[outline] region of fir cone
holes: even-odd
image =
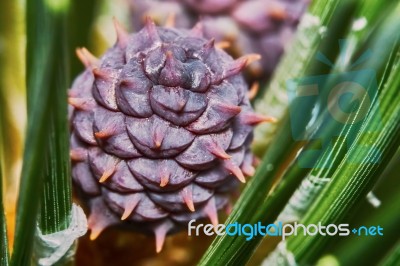
[[[71,156],[73,163],[73,179],[79,197],[87,206],[90,212],[88,221],[92,239],[96,238],[106,227],[117,225],[155,234],[157,251],[160,251],[166,234],[187,226],[187,221],[208,217],[214,225],[218,223],[217,211],[228,206],[231,194],[246,177],[252,175],[254,171],[252,164],[253,158],[249,146],[252,139],[253,125],[274,119],[254,114],[249,102],[247,86],[240,72],[247,65],[259,57],[253,54],[234,60],[222,50],[214,46],[214,41],[205,39],[197,28],[190,30],[180,30],[170,27],[158,27],[149,19],[144,28],[137,33],[128,35],[115,21],[118,38],[117,43],[98,60],[83,48],[76,51],[87,69],[76,78],[69,93],[71,132]]]
[[[227,41],[231,45],[227,51],[235,58],[250,53],[258,53],[262,56],[262,60],[250,66],[251,81],[261,78],[269,77],[275,68],[286,46],[290,41],[301,16],[306,10],[309,0],[190,0],[130,0],[132,23],[134,28],[140,28],[143,24],[145,17],[150,16],[159,24],[163,24],[175,18],[176,27],[189,28],[196,24],[197,20],[201,18],[204,35],[208,38],[213,38],[225,46]]]

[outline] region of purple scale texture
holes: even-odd
[[[135,34],[126,34],[117,24],[118,40],[98,61],[84,49],[78,50],[78,55],[86,66],[86,70],[76,78],[69,93],[71,132],[71,150],[73,180],[80,200],[87,205],[89,212],[89,226],[93,240],[108,226],[121,226],[155,234],[158,252],[166,235],[185,227],[191,219],[209,218],[214,225],[218,220],[217,211],[228,207],[233,192],[237,191],[240,181],[253,174],[253,157],[250,150],[253,126],[264,119],[254,114],[247,95],[248,89],[241,72],[246,65],[246,57],[235,60],[204,37],[196,30],[180,30],[173,28],[157,27],[149,19],[146,26]]]

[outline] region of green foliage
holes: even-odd
[[[55,108],[52,116],[51,132],[49,138],[49,146],[47,155],[44,185],[44,189],[42,197],[40,213],[40,226],[42,233],[47,234],[56,232],[67,228],[69,224],[72,200],[71,183],[70,168],[68,134],[68,130],[65,112],[61,112],[65,115],[58,115],[58,117],[54,115],[59,109]],[[57,102],[59,102],[58,106],[65,105],[65,110],[66,110],[65,98],[60,98],[58,95],[58,101],[54,101],[53,104],[57,106]],[[64,87],[64,95],[65,93],[65,85]],[[60,95],[63,95],[60,90]]]
[[[378,225],[384,228],[384,237],[358,236],[346,238],[346,241],[340,244],[337,251],[334,253],[338,259],[341,265],[351,265],[355,258],[358,258],[358,263],[365,265],[370,264],[376,264],[382,256],[386,253],[388,249],[395,244],[400,235],[395,233],[398,231],[398,226],[400,223],[400,214],[395,210],[400,210],[400,191],[398,190],[395,194],[391,194],[376,211],[372,213],[367,219],[363,220],[362,225],[369,226],[376,226]]]
[[[392,17],[384,27],[386,31],[380,33],[374,46],[376,51],[380,49],[388,54],[376,62],[376,68],[380,68],[378,62],[384,63],[384,70],[379,89],[379,105],[375,101],[368,117],[356,139],[338,168],[333,174],[332,179],[318,199],[308,211],[302,222],[304,224],[308,224],[322,222],[323,224],[340,223],[367,194],[372,188],[389,161],[395,153],[400,143],[400,105],[393,104],[400,101],[398,90],[400,83],[400,77],[397,71],[399,65],[400,53],[399,33],[396,29],[400,26]],[[329,238],[317,237],[306,237],[301,234],[288,240],[288,247],[294,254],[299,263],[311,263],[317,259],[323,249],[327,245]],[[371,145],[372,138],[374,150],[368,149],[360,149],[360,145]],[[348,158],[360,158],[361,162],[352,164]],[[381,156],[379,163],[371,163],[371,159],[377,156]],[[380,151],[380,155],[375,152]]]
[[[69,58],[66,19],[69,13],[69,4],[65,3],[65,9],[60,11],[59,6],[53,15],[54,19],[53,25],[58,29],[54,32],[53,45],[53,51],[55,55],[52,63],[52,73],[47,78],[48,85],[50,89],[49,113],[49,130],[47,142],[48,148],[45,163],[46,163],[44,177],[44,189],[41,204],[40,227],[43,234],[55,233],[68,227],[70,220],[70,214],[72,203],[71,180],[71,176],[69,152],[69,131],[67,115],[67,89],[70,83],[68,57]]]
[[[368,48],[372,48],[376,53],[366,67],[376,69],[379,82],[379,106],[376,99],[372,99],[373,104],[363,125],[359,132],[351,125],[338,129],[328,125],[305,134],[325,133],[332,130],[341,132],[345,139],[351,134],[358,135],[349,150],[341,141],[320,157],[313,174],[322,177],[331,176],[332,180],[307,212],[302,224],[317,224],[320,220],[323,224],[338,223],[355,208],[371,189],[399,145],[400,107],[394,103],[400,101],[398,91],[398,65],[397,61],[399,40],[397,30],[399,25],[394,18],[386,18],[382,26],[381,12],[388,7],[381,5],[375,1],[371,9],[371,1],[344,3],[344,7],[339,1],[328,2],[329,9],[323,1],[314,1],[310,12],[317,18],[314,27],[301,27],[293,44],[293,49],[289,50],[277,71],[264,98],[258,102],[257,109],[267,114],[270,110],[282,118],[275,130],[272,125],[268,130],[258,132],[261,138],[274,134],[255,176],[247,186],[226,223],[273,223],[297,187],[310,169],[300,168],[296,159],[291,165],[289,155],[297,152],[299,143],[294,142],[291,135],[291,127],[288,115],[288,102],[281,101],[288,79],[338,70],[349,68],[349,62],[343,64],[338,52],[332,51],[333,43],[347,35],[351,45],[350,50],[351,58],[356,58],[360,53]],[[244,236],[224,236],[216,238],[202,259],[199,265],[245,265],[263,237],[258,236],[247,242]],[[331,238],[323,237],[308,237],[300,235],[288,239],[288,249],[293,252],[297,262],[302,265],[312,263],[320,257]],[[331,70],[323,69],[320,64],[312,62],[318,50],[332,58],[338,57],[336,67]],[[364,15],[374,21],[373,26],[355,32],[348,24]],[[374,164],[368,162],[370,158],[377,155],[366,149],[358,149],[360,145],[371,143],[373,139],[374,147],[381,152],[382,157],[380,163]],[[327,26],[327,40],[318,36],[318,29],[322,26]],[[304,128],[311,118],[311,113],[298,110],[304,117]],[[334,167],[327,171],[320,170],[325,163],[333,163]],[[279,178],[279,184],[270,192],[273,178]],[[349,18],[342,16],[338,19],[334,14],[343,14],[343,8],[348,11]],[[329,80],[323,86],[321,95],[327,93],[326,89],[333,80]],[[358,163],[349,163],[348,157],[364,159]],[[313,18],[306,14],[300,25],[311,23],[304,20]],[[309,149],[318,144],[310,142],[303,149]],[[316,120],[323,118],[327,110],[322,110]],[[278,169],[284,168],[285,172],[280,179]],[[262,144],[258,147],[261,151],[266,147]],[[312,28],[315,32],[307,32]],[[393,1],[388,5],[393,7]],[[368,132],[379,132],[374,134]]]
[[[28,122],[22,171],[17,210],[17,218],[15,235],[14,250],[11,261],[11,265],[29,265],[31,257],[40,201],[44,192],[42,211],[43,210],[48,212],[41,215],[49,218],[49,222],[41,220],[41,227],[46,232],[51,232],[62,229],[68,226],[71,201],[68,161],[66,151],[68,144],[68,137],[66,121],[66,91],[68,80],[66,58],[65,19],[68,13],[67,5],[55,9],[43,0],[27,0],[27,84]],[[46,163],[47,155],[56,158],[62,158],[57,162],[51,161]]]
[[[2,143],[1,143],[3,139],[1,134],[2,130],[1,124],[2,122],[0,118],[0,266],[7,266],[9,263],[9,259],[8,242],[7,235],[6,220],[4,211],[3,200],[3,184],[2,186],[3,180],[3,160]]]
[[[379,266],[397,266],[400,260],[400,242],[398,243],[397,243],[393,249],[388,252],[390,253],[386,256],[385,257],[382,262],[380,262]]]

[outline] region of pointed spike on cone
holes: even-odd
[[[178,86],[179,84],[183,84],[186,81],[185,76],[186,76],[184,68],[185,67],[183,63],[176,58],[172,52],[168,50],[165,53],[166,58],[164,66],[161,71],[160,74],[160,79],[166,80],[167,81],[169,85],[167,86]],[[163,84],[166,85],[168,84]]]
[[[220,103],[217,104],[218,111],[219,110],[224,113],[236,115],[240,113],[242,109],[240,106],[232,105],[220,102]]]
[[[155,148],[158,149],[161,147],[162,143],[161,141],[157,140],[155,140],[154,143]]]
[[[76,98],[79,94],[75,89],[71,89],[71,88],[67,90],[67,96],[70,98]]]
[[[229,159],[232,157],[228,154],[227,154],[225,150],[219,145],[213,141],[209,143],[206,146],[208,151],[217,157],[221,159]]]
[[[288,12],[281,6],[276,5],[273,5],[269,6],[267,11],[267,15],[275,20],[279,21],[283,21],[287,19],[288,17]]]
[[[249,92],[248,90],[248,94],[247,94],[249,99],[252,100],[255,98],[259,90],[259,84],[258,82],[254,82],[251,86]]]
[[[190,31],[190,34],[194,37],[203,38],[204,36],[203,28],[203,24],[202,21],[198,21]]]
[[[87,69],[92,69],[98,67],[99,63],[99,59],[97,58],[86,49],[87,48],[81,47],[83,48],[77,48],[76,50],[76,54],[79,59],[84,65]]]
[[[91,67],[90,66],[89,62],[88,61],[84,55],[81,49],[82,48],[76,48],[75,53],[76,51],[76,55],[83,65],[87,68]]]
[[[91,230],[90,237],[91,240],[95,240],[107,227],[114,225],[118,222],[118,217],[111,213],[105,205],[105,203],[101,197],[97,197],[90,199],[89,203],[91,210],[87,220],[88,228]]]
[[[109,178],[113,175],[116,169],[116,165],[113,166],[105,170],[103,174],[99,180],[100,183],[103,183]]]
[[[90,234],[89,238],[93,241],[98,238],[98,237],[105,228],[92,228]]]
[[[170,180],[171,176],[170,168],[165,164],[165,160],[158,165],[158,169],[157,169],[159,174],[160,180],[160,187],[164,187],[167,186]]]
[[[160,149],[162,145],[163,140],[165,136],[165,133],[159,130],[155,130],[153,134],[153,138],[154,148],[156,149]]]
[[[235,75],[239,73],[245,68],[247,63],[247,59],[243,57],[241,57],[233,62],[233,63],[230,67],[226,72],[229,73],[231,73],[230,76]]]
[[[219,48],[220,49],[226,49],[230,47],[231,45],[232,44],[228,41],[219,41],[221,42],[217,42],[215,45],[215,47]]]
[[[160,253],[163,247],[165,240],[166,235],[164,235],[160,233],[159,233],[157,234],[156,235],[156,253]]]
[[[101,68],[95,68],[91,70],[93,71],[92,72],[95,77],[98,78],[106,80],[112,80],[112,78],[108,72],[100,69]]]
[[[68,98],[81,98],[82,96],[82,92],[80,91],[82,91],[80,87],[76,87],[74,88],[70,88],[67,90],[67,94]]]
[[[93,107],[93,106],[89,101],[88,99],[81,98],[69,97],[68,100],[68,104],[69,104],[77,109],[87,111],[92,109]]]
[[[119,85],[121,86],[125,86],[129,88],[130,87],[132,87],[136,84],[133,82],[131,81],[133,80],[123,79],[121,80]]]
[[[89,216],[88,221],[88,228],[89,228],[91,232],[89,237],[92,241],[98,238],[98,237],[104,230],[108,225],[106,221],[103,217],[98,217],[98,215],[94,214],[93,215],[93,210],[92,212]]]
[[[252,63],[261,59],[261,55],[259,54],[254,53],[252,54],[248,54],[243,56],[236,60],[245,60],[245,66],[249,66]]]
[[[246,183],[246,180],[244,175],[243,174],[242,170],[231,160],[225,160],[224,163],[224,167],[230,172],[237,177],[238,180],[243,183]]]
[[[81,49],[84,55],[88,60],[92,66],[96,66],[99,65],[100,60],[91,53],[87,48],[83,47]]]
[[[211,49],[215,47],[215,38],[211,38],[209,41],[204,44],[203,49]]]
[[[169,51],[169,50],[165,52],[166,58],[165,66],[173,66],[175,62],[174,63],[175,59],[173,55],[172,51]]]
[[[203,46],[200,52],[200,55],[205,58],[210,54],[213,49],[215,49],[215,39],[213,38],[211,39],[203,45]]]
[[[259,114],[253,113],[245,113],[240,116],[240,119],[243,124],[252,125],[256,125],[261,123],[268,122],[274,123],[277,122],[276,118]]]
[[[252,165],[251,165],[246,164],[242,165],[241,169],[243,173],[247,176],[252,176],[254,175],[256,170],[255,169]]]
[[[86,159],[87,155],[87,151],[85,149],[79,148],[75,148],[70,150],[70,156],[71,160],[76,161],[84,161]]]
[[[146,27],[148,31],[155,30],[155,28],[156,26],[154,21],[152,17],[147,15],[144,19],[145,23],[145,27]]]
[[[108,138],[114,134],[114,129],[110,128],[105,128],[107,129],[104,129],[100,131],[94,133],[95,137],[101,139]]]
[[[187,103],[187,101],[181,100],[182,101],[178,101],[177,105],[178,103],[178,107],[179,109],[178,110],[182,112],[184,109]]]
[[[72,97],[69,97],[68,100],[68,104],[69,104],[76,108],[81,109],[83,106],[84,108],[84,99]]]
[[[165,52],[166,57],[167,61],[169,58],[169,60],[173,59],[173,55],[172,51],[169,50]]]
[[[163,174],[160,179],[160,187],[165,187],[169,182],[170,175],[168,174]]]
[[[190,185],[184,188],[183,189],[181,193],[183,200],[187,206],[190,211],[193,212],[195,211],[194,203],[193,201],[193,197],[192,186]]]
[[[247,66],[256,61],[262,58],[259,54],[248,54],[237,59],[226,69],[223,71],[222,75],[216,77],[216,78],[213,82],[216,84],[220,82],[222,80],[238,74]]]
[[[175,27],[176,17],[175,13],[169,13],[165,22],[164,26],[167,27],[171,28]]]
[[[172,72],[176,71],[177,65],[178,67],[180,63],[179,60],[176,59],[171,51],[166,51],[165,56],[166,54],[166,59],[165,64],[163,70],[165,71]]]
[[[150,39],[154,42],[159,41],[160,39],[157,29],[157,28],[153,20],[150,16],[147,16],[145,19],[145,28]]]
[[[140,201],[140,195],[136,194],[128,197],[128,198],[125,202],[124,208],[125,206],[124,212],[121,218],[121,220],[126,220],[132,213],[137,206]]]
[[[256,58],[260,58],[260,56],[255,54],[250,54],[241,57],[232,62],[230,66],[228,66],[228,68],[223,71],[222,76],[216,78],[218,79],[214,81],[217,83],[222,80],[238,74],[248,65],[252,62],[254,62]]]
[[[219,223],[218,219],[218,215],[214,197],[211,197],[204,208],[204,212],[209,218],[214,227],[214,231],[215,230]]]
[[[232,211],[233,207],[231,202],[228,202],[225,207],[224,210],[225,208],[225,213],[228,215],[230,215]]]
[[[166,236],[169,231],[173,226],[171,222],[170,221],[166,221],[168,222],[165,222],[156,226],[154,230],[156,246],[156,252],[159,253],[160,253],[163,247],[165,240]]]
[[[113,22],[117,37],[117,43],[118,47],[122,48],[122,49],[126,47],[128,42],[129,35],[127,31],[124,29],[116,18],[117,17],[113,17]]]
[[[121,219],[122,221],[127,219],[131,214],[133,211],[133,209],[131,209],[125,208],[124,211],[123,216],[122,214]]]

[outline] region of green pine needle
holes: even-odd
[[[400,241],[399,241],[392,250],[390,250],[388,254],[385,257],[379,264],[379,266],[398,266],[400,259]]]
[[[11,265],[19,266],[24,265],[30,265],[32,255],[34,235],[36,231],[38,213],[41,196],[45,189],[45,176],[47,149],[54,147],[49,144],[49,137],[54,136],[49,132],[53,128],[62,131],[60,141],[61,152],[65,152],[65,140],[67,135],[66,118],[66,106],[60,99],[65,98],[67,78],[65,72],[67,68],[65,61],[65,32],[61,26],[67,14],[65,9],[56,9],[47,5],[47,1],[41,0],[28,0],[26,9],[27,13],[27,84],[28,122],[18,202],[14,249],[11,260]],[[70,193],[69,182],[65,182],[68,172],[63,176],[57,176],[61,183],[65,184],[61,193],[65,199],[59,203],[62,208],[48,209],[51,218],[50,212],[54,211],[54,220],[61,221],[62,225],[58,229],[68,226],[68,219],[60,216],[69,216]],[[65,155],[61,154],[60,169],[66,169]],[[54,115],[62,119],[56,123],[52,125]],[[52,107],[57,104],[61,104],[61,108],[56,112]],[[49,196],[46,200],[61,199]],[[46,184],[58,187],[58,184]],[[55,187],[51,192],[58,192]]]
[[[70,82],[69,78],[68,49],[67,30],[66,19],[69,13],[68,3],[64,3],[66,6],[61,10],[57,9],[53,15],[54,19],[53,25],[58,29],[54,34],[53,53],[58,55],[54,57],[52,64],[53,68],[51,74],[48,78],[49,86],[51,89],[50,93],[49,114],[49,133],[47,138],[48,148],[46,156],[46,163],[44,177],[44,189],[41,203],[40,224],[41,233],[46,234],[53,233],[65,229],[69,226],[72,203],[71,180],[71,176],[69,152],[69,132],[67,116],[67,89]]]
[[[384,62],[388,61],[388,66],[385,71],[389,75],[383,75],[382,79],[387,81],[380,84],[380,105],[375,103],[357,138],[342,162],[334,173],[332,179],[318,199],[309,210],[301,223],[308,224],[321,222],[323,224],[340,223],[358,202],[365,197],[379,177],[379,173],[383,170],[390,159],[395,153],[400,143],[400,106],[395,103],[400,101],[398,90],[400,83],[400,76],[398,70],[400,59],[398,24],[393,19],[387,22],[385,34],[381,35],[376,47],[390,52],[388,57],[378,58]],[[323,249],[327,244],[330,238],[316,237],[308,237],[300,235],[289,239],[288,246],[299,263],[311,263],[317,259]],[[379,155],[376,151],[381,153],[380,163],[371,163],[370,159]],[[360,145],[371,145],[372,138],[374,150],[366,149],[359,149]],[[362,161],[358,163],[348,162],[352,158],[358,158]],[[393,28],[387,27],[392,24]]]
[[[2,142],[3,140],[1,132],[2,132],[2,125],[1,123],[3,122],[0,118],[0,266],[5,266],[9,265],[9,260],[8,241],[7,234],[6,219],[4,210],[3,199],[3,159]]]

